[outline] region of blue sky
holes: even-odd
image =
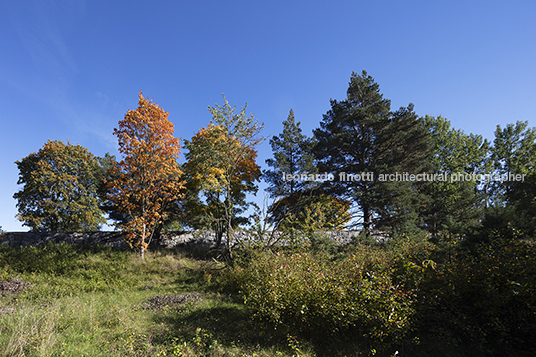
[[[28,230],[15,219],[18,171],[14,162],[38,150],[50,138],[86,146],[94,155],[117,154],[117,143],[112,131],[128,109],[136,109],[138,92],[142,91],[169,112],[177,137],[188,138],[211,120],[208,105],[223,104],[222,92],[232,105],[240,107],[248,103],[248,111],[265,124],[264,136],[278,135],[291,107],[307,135],[316,128],[329,107],[330,98],[343,100],[352,71],[360,73],[364,69],[374,77],[385,97],[391,100],[393,109],[414,102],[417,114],[443,115],[457,128],[493,139],[494,128],[521,120],[535,127],[536,70],[536,2],[529,0],[493,1],[291,1],[154,1],[4,1],[0,15],[0,85],[2,137],[0,141],[0,226],[7,231]],[[267,141],[259,147],[259,163],[264,167],[264,160],[272,155]],[[261,189],[258,200],[265,194]]]

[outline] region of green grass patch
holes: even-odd
[[[451,247],[446,251],[423,240],[403,238],[389,244],[359,244],[329,251],[305,247],[290,249],[234,251],[235,261],[223,263],[212,258],[223,254],[210,251],[149,251],[142,262],[136,252],[101,248],[87,249],[61,244],[15,249],[0,247],[0,291],[0,356],[304,356],[418,356],[513,356],[530,355],[535,348],[536,318],[536,246],[528,242],[499,240],[471,248]]]
[[[143,262],[135,252],[114,250],[106,248],[85,249],[65,244],[50,244],[40,247],[27,247],[17,250],[0,246],[0,281],[11,281],[15,279],[32,284],[16,294],[0,298],[0,309],[10,309],[0,315],[0,356],[289,356],[294,355],[284,335],[268,338],[266,333],[252,329],[250,315],[241,300],[220,292],[218,279],[224,265],[211,259],[192,258],[190,254],[178,251],[148,252]]]

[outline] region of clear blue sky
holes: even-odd
[[[94,155],[117,154],[117,144],[112,132],[128,109],[136,109],[138,92],[142,91],[169,112],[177,137],[188,138],[211,120],[207,107],[223,103],[221,92],[225,94],[230,103],[239,107],[248,102],[248,111],[265,123],[264,136],[278,135],[291,107],[308,136],[329,109],[329,99],[344,99],[352,70],[359,73],[364,69],[375,78],[386,98],[391,99],[393,109],[413,101],[418,115],[441,115],[449,119],[454,127],[492,139],[495,127],[522,120],[535,127],[536,66],[536,2],[529,0],[492,1],[403,1],[182,1],[4,1],[0,13],[0,75],[1,121],[0,226],[9,231],[26,230],[14,217],[17,212],[13,194],[19,190],[16,161],[39,149],[50,138],[86,146]],[[264,167],[264,160],[272,155],[266,141],[259,149],[259,163]]]

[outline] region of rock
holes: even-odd
[[[203,296],[199,293],[189,293],[191,294],[173,295],[162,295],[164,296],[157,295],[151,298],[148,302],[142,303],[142,308],[146,310],[159,310],[166,306],[181,305],[189,302],[193,302],[198,300]]]
[[[0,281],[0,295],[3,297],[10,295],[14,295],[23,290],[27,287],[31,286],[31,283],[27,282],[25,282],[17,277],[16,277],[9,281]]]

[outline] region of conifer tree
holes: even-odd
[[[392,174],[406,172],[417,174],[424,172],[429,164],[429,135],[419,123],[412,104],[393,113],[390,109],[390,101],[383,98],[378,85],[364,70],[361,75],[352,73],[346,99],[342,101],[331,100],[331,110],[325,114],[319,128],[314,131],[317,142],[315,153],[319,163],[319,171],[331,172],[335,177],[335,181],[323,183],[323,190],[349,200],[356,206],[360,216],[360,223],[367,235],[372,228],[383,229],[413,229],[416,225],[418,206],[421,200],[418,187],[423,182],[400,181],[394,182],[385,178]]]
[[[313,183],[309,181],[299,180],[284,180],[282,175],[309,174],[316,174],[317,170],[314,164],[314,156],[312,152],[314,145],[314,141],[303,134],[300,125],[300,121],[296,122],[292,108],[287,118],[283,123],[284,128],[282,133],[270,139],[270,143],[274,157],[266,160],[266,164],[273,169],[263,170],[264,180],[271,185],[266,190],[269,194],[271,198],[276,198],[286,196],[310,187]]]
[[[262,171],[265,180],[269,185],[266,190],[269,194],[269,197],[275,200],[269,208],[270,220],[274,223],[280,222],[290,214],[296,214],[303,211],[304,206],[307,204],[307,196],[311,195],[313,187],[318,183],[302,179],[286,179],[295,175],[300,175],[316,174],[317,172],[314,162],[314,156],[312,152],[314,145],[314,141],[303,134],[300,125],[300,121],[296,122],[293,110],[291,109],[287,118],[283,123],[284,128],[282,133],[270,139],[270,143],[274,157],[266,160],[266,164],[272,169]]]

